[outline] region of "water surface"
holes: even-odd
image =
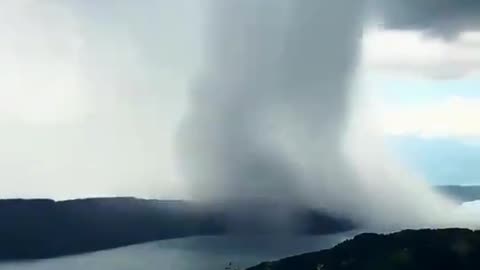
[[[263,261],[276,259],[292,255],[328,248],[352,236],[353,233],[322,236],[297,236],[279,238],[275,237],[260,237],[218,236],[196,237],[161,241],[98,252],[52,259],[23,262],[12,262],[0,264],[0,270],[140,270],[223,270],[228,263],[232,261],[235,266],[242,267],[251,266]]]

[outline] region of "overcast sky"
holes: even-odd
[[[187,108],[189,88],[198,76],[201,67],[204,42],[205,17],[208,7],[201,1],[185,0],[105,1],[97,5],[78,0],[59,1],[7,0],[0,2],[0,191],[0,197],[45,197],[62,198],[117,195],[169,198],[188,197],[188,193],[176,170],[175,139],[178,124]],[[480,136],[480,38],[473,12],[479,9],[473,2],[456,0],[460,4],[424,13],[413,3],[403,9],[405,16],[392,16],[388,7],[374,13],[366,25],[363,41],[361,71],[361,91],[372,100],[372,120],[386,137],[415,137],[423,140],[446,139],[446,143],[456,142],[469,143],[470,150],[480,146],[474,143]],[[460,183],[464,180],[452,176],[451,183]],[[469,177],[475,179],[478,172],[474,170]]]

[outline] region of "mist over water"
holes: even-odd
[[[361,1],[275,1],[236,0],[232,1],[214,1],[213,19],[205,69],[192,92],[192,108],[181,134],[183,152],[180,163],[186,165],[187,177],[192,183],[196,195],[201,198],[249,199],[254,198],[291,200],[297,202],[309,197],[302,182],[309,182],[321,175],[323,184],[321,200],[325,203],[331,201],[328,197],[340,191],[335,179],[345,178],[348,173],[340,150],[341,140],[345,128],[349,87],[357,59],[358,47],[362,26]]]
[[[191,92],[191,107],[179,134],[179,153],[181,167],[196,199],[230,202],[261,200],[282,202],[281,207],[289,204],[304,205],[354,219],[361,224],[378,228],[397,228],[465,224],[465,217],[458,213],[454,204],[436,193],[420,178],[398,165],[386,152],[379,137],[368,123],[367,103],[361,102],[362,93],[354,90],[361,66],[359,55],[364,24],[364,2],[355,0],[264,0],[231,0],[227,1],[214,1],[204,68]]]

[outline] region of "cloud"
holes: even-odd
[[[391,29],[412,30],[420,30],[447,38],[454,38],[457,34],[467,30],[472,30],[480,28],[480,2],[473,0],[398,0],[394,1],[388,0],[373,0],[375,13],[380,17],[385,28]]]
[[[0,181],[1,197],[49,197],[57,199],[88,196],[127,195],[147,197],[180,198],[186,196],[182,185],[177,176],[173,159],[175,130],[184,108],[186,86],[196,63],[201,21],[197,16],[202,5],[184,1],[105,1],[93,5],[84,1],[51,1],[8,0],[0,2],[0,134]],[[184,8],[188,4],[193,10]]]
[[[479,215],[480,213],[480,202],[479,200],[475,200],[477,201],[474,201],[462,203],[462,207],[464,211],[472,212],[470,213],[473,215]]]
[[[37,5],[23,1],[8,1],[4,3],[0,12],[0,30],[2,42],[0,44],[0,57],[2,61],[0,68],[1,79],[0,84],[0,120],[6,120],[47,123],[75,121],[88,111],[86,92],[81,89],[87,87],[80,78],[81,74],[78,64],[80,60],[78,51],[81,41],[81,36],[76,30],[76,20],[66,7],[61,5]],[[30,20],[21,20],[20,18],[30,16]]]
[[[338,146],[340,142],[348,112],[347,102],[350,91],[348,86],[358,58],[357,51],[361,29],[362,16],[358,11],[362,6],[361,0],[354,3],[350,1],[240,0],[217,1],[214,7],[210,40],[211,46],[208,51],[202,81],[193,87],[193,102],[179,137],[179,155],[181,159],[182,171],[191,184],[198,199],[247,199],[256,198],[301,201],[319,200],[321,206],[337,208],[351,200],[338,200],[334,193],[345,185],[356,185],[349,182],[349,170]],[[323,179],[321,195],[312,193],[313,189],[309,183],[313,179]],[[328,153],[328,159],[316,156],[318,152]]]
[[[365,33],[363,47],[363,61],[367,69],[379,71],[383,71],[405,73],[419,75],[437,79],[451,79],[458,78],[476,73],[480,71],[480,32],[464,32],[460,34],[457,39],[448,41],[444,39],[425,36],[421,32],[417,31],[384,30],[379,28],[372,28]]]
[[[469,140],[475,140],[480,138],[480,124],[478,120],[480,116],[480,98],[451,97],[438,102],[409,107],[393,108],[382,108],[379,113],[380,117],[380,124],[386,134],[391,135],[404,135],[419,136],[429,138],[435,138],[448,137]]]
[[[375,26],[367,30],[364,39],[364,61],[369,69],[388,71],[416,74],[436,79],[456,79],[480,70],[480,1],[467,0],[372,0],[370,24]]]
[[[449,223],[453,204],[435,192],[423,181],[392,161],[378,138],[362,116],[364,109],[350,87],[356,65],[360,20],[360,1],[276,0],[261,1],[251,0],[219,1],[212,25],[212,47],[205,67],[203,80],[194,86],[192,104],[179,137],[179,155],[182,159],[182,171],[192,186],[197,198],[208,200],[244,200],[248,202],[258,198],[325,209],[336,214],[345,215],[359,222],[384,227],[412,226]],[[285,12],[283,4],[293,7]]]

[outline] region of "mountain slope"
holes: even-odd
[[[388,235],[372,234],[362,234],[342,243],[331,249],[318,252],[305,254],[284,259],[274,262],[267,262],[248,269],[251,270],[352,270],[371,270],[402,269],[417,270],[442,269],[469,270],[480,269],[480,232],[463,229],[445,229],[443,230],[420,230],[416,231],[408,230]]]
[[[235,210],[224,206],[202,205],[196,203],[181,201],[169,201],[147,200],[131,198],[96,198],[56,202],[51,200],[0,200],[0,260],[34,259],[52,257],[93,251],[164,239],[177,238],[198,235],[217,235],[231,232],[231,217],[235,216]],[[297,233],[325,234],[349,230],[354,227],[351,222],[306,209],[298,209],[295,221],[298,226]],[[244,220],[238,217],[235,221],[247,224],[245,233],[266,232],[271,224],[261,214],[265,214],[272,210],[268,205],[259,204],[254,209],[259,214]],[[240,233],[244,231],[234,231]],[[253,212],[252,208],[249,213]]]

